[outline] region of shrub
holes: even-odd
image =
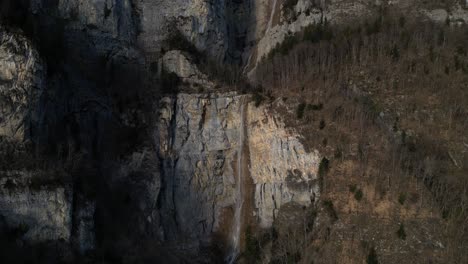
[[[307,217],[307,227],[306,232],[309,232],[313,230],[313,227],[315,223],[315,220],[317,216],[317,212],[314,208],[313,210],[309,211]]]
[[[286,263],[298,263],[301,259],[301,253],[299,252],[293,253],[287,252],[287,259]]]
[[[256,92],[258,91],[254,92],[253,97],[255,107],[259,107],[264,100],[265,99],[263,95],[262,95],[258,92]]]
[[[357,190],[357,186],[355,184],[351,184],[350,186],[349,184],[349,190],[352,194],[353,193]]]
[[[22,221],[19,225],[11,229],[9,234],[12,238],[17,239],[23,237],[29,230],[30,229],[28,225],[23,222]]]
[[[270,231],[271,239],[272,241],[276,241],[278,239],[279,235],[277,230],[273,227],[272,227]]]
[[[339,219],[335,209],[334,206],[333,202],[330,200],[325,200],[323,203],[324,206],[327,211],[328,214],[333,221],[335,221]]]
[[[260,257],[260,248],[258,240],[252,233],[251,228],[250,226],[247,226],[245,236],[246,241],[245,250],[245,256],[247,260],[248,263],[256,263],[257,261]]]
[[[8,179],[4,185],[3,187],[8,190],[11,191],[16,189],[17,185],[10,179]]]
[[[319,169],[318,171],[319,177],[323,177],[328,173],[329,169],[329,161],[328,159],[324,157],[321,161],[319,165]]]
[[[167,93],[169,94],[178,92],[178,87],[181,83],[181,81],[180,77],[176,74],[172,72],[167,72],[167,71],[163,69],[161,73],[161,77],[160,81],[161,89],[163,93]]]
[[[283,8],[286,9],[293,9],[297,4],[298,0],[286,0],[283,4]]]
[[[354,197],[357,201],[361,201],[363,197],[363,193],[361,189],[359,189],[354,193]]]
[[[328,142],[327,138],[324,138],[322,142],[323,147],[324,146],[327,146]]]
[[[362,103],[364,108],[365,108],[367,113],[373,116],[376,116],[381,112],[380,109],[379,105],[372,100],[369,96],[363,96],[361,99],[361,103]]]
[[[459,45],[458,47],[457,45],[456,52],[456,53],[460,55],[465,56],[467,55],[467,50],[465,46],[461,45]]]
[[[308,110],[318,111],[323,109],[323,104],[321,103],[317,104],[318,105],[314,104],[309,104],[307,107]]]
[[[406,233],[404,227],[403,223],[402,225],[401,223],[397,232],[396,232],[398,237],[403,240],[407,239],[406,238]]]
[[[378,259],[376,251],[374,247],[373,246],[370,250],[370,251],[367,258],[367,264],[379,264]]]
[[[322,119],[320,122],[319,129],[322,130],[324,129],[326,125],[324,120]]]
[[[172,31],[168,37],[164,42],[163,40],[163,46],[165,50],[179,50],[184,51],[196,57],[200,57],[200,53],[193,43],[191,43],[177,28],[176,30]]]
[[[400,28],[401,26],[403,28],[405,26],[406,22],[406,18],[404,16],[400,16],[399,21]]]
[[[270,58],[279,53],[283,55],[284,55],[288,54],[291,49],[296,45],[300,42],[299,41],[296,35],[287,35],[283,41],[283,42],[277,44],[273,50],[272,49],[268,56]]]
[[[283,4],[283,10],[286,17],[291,17],[295,15],[294,10],[294,8],[297,4],[298,0],[286,0]],[[293,21],[295,19],[294,17]]]
[[[378,16],[373,23],[371,23],[365,22],[365,25],[364,25],[366,33],[368,36],[379,33],[380,32],[382,27],[383,18],[382,16]]]
[[[399,195],[398,201],[402,206],[406,200],[406,194],[402,193]]]
[[[390,51],[390,55],[394,61],[398,61],[400,57],[400,51],[398,47],[396,46],[398,45],[394,45]]]
[[[296,113],[298,119],[302,119],[303,118],[306,106],[306,104],[305,103],[301,103],[300,105],[299,103]]]
[[[303,40],[305,41],[309,41],[313,43],[317,43],[321,41],[322,40],[330,40],[334,38],[333,32],[326,19],[325,22],[317,24],[313,24],[306,27],[304,30]]]
[[[343,154],[343,152],[341,148],[339,147],[337,147],[334,152],[334,157],[335,159],[339,159],[342,158]]]

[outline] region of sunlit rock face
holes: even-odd
[[[158,133],[160,156],[163,161],[162,170],[162,186],[160,200],[160,212],[166,239],[195,238],[206,238],[212,233],[220,230],[227,223],[223,217],[224,212],[233,210],[236,197],[236,178],[238,167],[238,154],[248,154],[248,170],[241,175],[243,184],[253,181],[254,199],[253,204],[246,204],[247,215],[256,219],[259,225],[264,228],[271,226],[282,205],[292,202],[305,206],[312,205],[319,195],[317,171],[320,158],[317,152],[307,153],[295,134],[287,131],[281,121],[266,107],[255,107],[248,96],[229,93],[208,95],[192,94],[180,94],[172,98],[164,98],[161,102],[161,109]],[[242,128],[246,130],[245,151],[239,151],[240,137]],[[244,120],[241,119],[241,105],[246,103]]]
[[[18,230],[18,235],[23,239],[30,241],[37,242],[62,239],[66,241],[70,240],[71,228],[71,200],[69,191],[62,184],[50,182],[47,184],[39,184],[35,181],[40,181],[46,177],[37,173],[13,172],[2,172],[0,176],[0,214],[2,222],[9,229]]]
[[[253,104],[250,104],[248,114],[248,143],[250,155],[250,176],[252,177],[255,187],[255,206],[256,212],[260,226],[265,227],[271,226],[281,206],[287,203],[292,202],[305,206],[313,204],[319,197],[319,184],[317,174],[320,161],[320,157],[318,152],[307,153],[295,134],[286,130],[284,124],[279,117],[273,115],[269,109],[265,107],[256,108]]]
[[[31,127],[37,124],[37,114],[33,112],[38,103],[41,92],[44,79],[44,66],[37,52],[26,38],[22,36],[18,33],[10,32],[0,26],[0,136],[5,136],[10,139],[22,140]]]

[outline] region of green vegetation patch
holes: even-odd
[[[305,103],[301,103],[300,105],[299,103],[296,113],[296,115],[298,119],[302,119],[304,116],[305,111],[306,107],[306,104]]]
[[[357,201],[361,201],[363,197],[363,193],[361,189],[359,189],[354,193],[354,197]]]
[[[309,41],[313,43],[317,43],[323,40],[327,41],[332,40],[334,36],[333,31],[326,19],[322,22],[317,24],[313,24],[308,26],[304,29],[303,40],[305,41]]]
[[[372,247],[369,252],[366,263],[369,264],[376,264],[380,263],[378,261],[378,257],[376,251],[374,247]]]
[[[405,203],[406,199],[406,194],[404,193],[400,193],[398,200],[398,202],[402,205]]]
[[[245,236],[246,242],[244,254],[245,259],[246,257],[247,263],[257,263],[260,258],[260,255],[261,251],[259,242],[257,238],[253,235],[252,230],[250,225],[246,229],[246,230]]]
[[[325,200],[323,203],[323,205],[331,219],[334,221],[338,220],[339,218],[337,213],[334,207],[334,205],[332,201],[330,200]]]
[[[405,240],[407,236],[405,230],[404,225],[402,224],[400,224],[399,228],[396,233],[398,237],[399,238],[403,240]]]

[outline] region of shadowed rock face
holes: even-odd
[[[0,214],[7,227],[15,229],[21,229],[23,238],[29,241],[38,241],[57,240],[62,239],[69,242],[71,230],[71,204],[69,192],[63,185],[35,186],[31,184],[32,177],[45,177],[41,175],[34,175],[26,173],[19,172],[6,175],[1,175],[0,184]]]
[[[164,0],[160,1],[139,1],[136,5],[139,13],[140,29],[140,34],[138,38],[139,45],[150,54],[159,53],[162,42],[170,33],[177,29],[200,50],[206,53],[220,62],[240,62],[245,44],[245,36],[247,33],[247,23],[253,4],[251,0],[239,1],[224,0],[220,1],[184,0]]]
[[[233,94],[213,95],[215,96],[179,94],[176,98],[163,98],[160,117],[159,136],[160,155],[163,160],[162,174],[163,190],[160,198],[161,212],[166,239],[171,240],[183,238],[207,238],[214,232],[220,229],[224,223],[221,217],[221,210],[233,206],[235,199],[235,178],[240,130],[240,96]]]

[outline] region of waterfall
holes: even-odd
[[[228,256],[226,260],[227,264],[231,264],[235,263],[239,254],[240,246],[240,242],[242,222],[242,210],[244,201],[243,186],[243,155],[245,126],[244,121],[244,111],[245,105],[242,97],[240,100],[240,123],[239,142],[237,158],[237,168],[236,187],[235,208],[234,217],[232,225],[231,234],[231,248]]]
[[[269,32],[271,28],[273,23],[273,19],[275,14],[277,4],[277,0],[274,0],[274,1],[271,12],[269,19],[269,21],[267,25],[266,32],[267,33]]]

